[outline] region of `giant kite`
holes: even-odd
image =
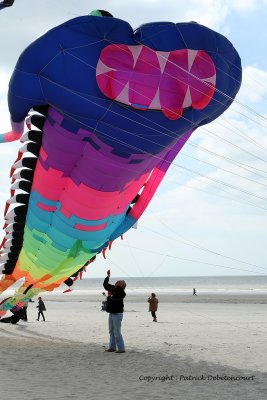
[[[2,315],[19,301],[26,303],[40,292],[51,291],[81,271],[86,264],[132,227],[144,212],[171,163],[195,130],[219,117],[233,102],[241,83],[241,63],[238,53],[228,39],[216,32],[195,22],[178,23],[168,22],[153,22],[144,24],[134,30],[129,23],[102,11],[72,19],[52,29],[29,45],[19,57],[9,84],[8,101],[12,130],[0,136],[0,142],[6,143],[20,138],[22,146],[11,169],[11,196],[5,207],[5,233],[1,248],[2,278],[0,282],[0,293],[19,279],[24,280],[15,294],[1,303]],[[24,133],[25,120],[30,130]]]

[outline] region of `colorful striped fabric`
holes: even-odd
[[[26,121],[31,130],[22,136],[23,146],[11,171],[12,178],[11,197],[5,208],[6,232],[2,244],[1,258],[3,274],[0,284],[1,292],[21,277],[25,280],[14,296],[3,302],[0,307],[3,313],[19,301],[24,302],[43,291],[50,291],[83,269],[85,264],[134,225],[146,208],[171,163],[196,128],[214,120],[230,106],[241,85],[241,66],[239,56],[232,45],[225,37],[195,22],[178,24],[163,22],[146,24],[134,31],[127,22],[112,17],[84,16],[69,21],[53,29],[32,43],[20,56],[10,82],[9,105],[13,130],[0,137],[0,143],[18,139],[22,133],[22,125],[31,109],[31,119]]]

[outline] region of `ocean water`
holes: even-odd
[[[195,288],[198,293],[223,294],[267,294],[267,275],[265,276],[228,276],[174,277],[136,277],[118,278],[121,279],[125,279],[127,286],[127,293],[132,294],[139,294],[153,292],[171,294],[185,294],[192,293],[192,289]],[[86,279],[76,281],[74,285],[74,292],[81,294],[83,292],[94,293],[99,293],[103,292],[103,279],[97,278]],[[109,282],[113,284],[116,282],[116,278],[111,278]],[[64,285],[58,289],[61,293]]]
[[[111,278],[109,283],[114,284],[117,279],[124,279],[128,285],[126,289],[128,295],[150,294],[152,292],[159,294],[191,294],[194,287],[199,294],[237,294],[235,295],[247,294],[255,295],[258,294],[267,295],[267,275],[262,276],[207,276],[185,277],[143,277]],[[100,294],[104,291],[103,284],[104,279],[98,278],[86,278],[76,281],[72,287],[73,288],[72,295],[93,295]],[[50,294],[57,295],[62,294],[64,290],[69,288],[63,284],[57,289]],[[15,289],[20,285],[16,283],[0,297],[13,294]]]

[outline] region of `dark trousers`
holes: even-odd
[[[152,314],[153,319],[156,319],[156,312],[155,311],[151,311],[151,316]]]
[[[39,321],[40,315],[42,316],[43,320],[44,321],[45,321],[45,317],[44,316],[43,311],[39,311],[38,314],[37,320]]]

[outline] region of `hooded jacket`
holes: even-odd
[[[149,297],[147,301],[148,301],[149,305],[149,312],[156,312],[158,307],[158,299],[155,297]]]
[[[126,294],[123,288],[119,287],[115,287],[115,285],[113,285],[109,284],[109,277],[107,276],[104,281],[103,283],[103,287],[104,287],[107,292],[108,290],[107,305],[106,312],[114,314],[117,313],[123,313],[124,309],[124,305],[123,300],[125,298]]]

